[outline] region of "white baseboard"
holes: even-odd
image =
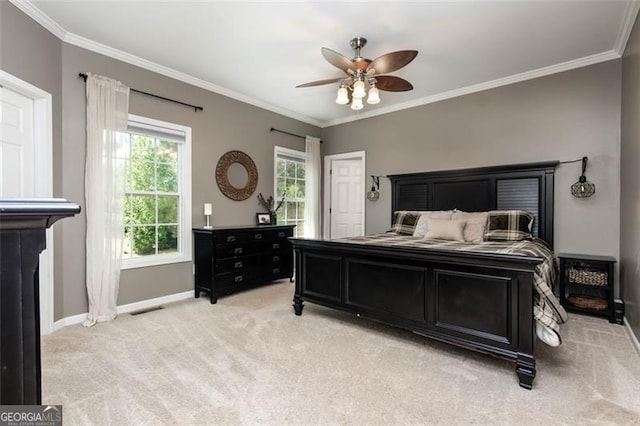
[[[54,322],[52,329],[52,333],[66,326],[73,325],[81,323],[86,320],[88,313],[82,313],[84,314],[79,314],[68,317],[66,317]]]
[[[191,298],[194,294],[192,290],[184,292],[155,298],[132,303],[118,306],[117,311],[118,315],[155,307],[164,304],[183,300]],[[84,313],[63,318],[57,321],[53,324],[53,331],[56,331],[66,326],[83,323],[87,318],[88,313]]]
[[[640,354],[640,343],[634,333],[630,326],[628,321],[627,321],[625,317],[624,322],[624,324],[627,331],[637,352],[639,356]]]
[[[160,297],[132,303],[124,305],[118,306],[117,309],[118,314],[122,314],[136,311],[155,307],[163,304],[175,302],[187,299],[194,297],[194,290],[188,291]]]

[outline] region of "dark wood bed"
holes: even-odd
[[[520,386],[531,390],[536,371],[534,353],[533,281],[535,267],[541,262],[540,258],[509,255],[353,244],[337,241],[292,239],[296,260],[294,310],[296,315],[301,315],[304,301],[350,312],[443,341],[514,360]],[[553,245],[553,203],[554,173],[557,162],[540,163],[396,175],[389,176],[392,188],[392,210],[442,210],[457,209],[471,212],[498,209],[525,209],[535,214],[533,234]]]

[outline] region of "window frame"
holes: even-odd
[[[170,132],[183,132],[185,141],[178,144],[178,171],[180,202],[178,208],[178,224],[180,231],[178,237],[178,252],[167,254],[158,254],[127,258],[123,257],[121,263],[121,270],[140,268],[192,261],[192,186],[191,177],[192,173],[191,148],[191,127],[132,114],[128,114],[128,123],[132,122],[166,129]]]
[[[280,154],[302,160],[306,164],[307,155],[305,151],[301,151],[283,147],[275,145],[274,148],[274,155],[273,178],[273,190],[274,198],[277,198],[277,194],[278,174],[277,170],[278,160],[278,154]],[[305,173],[305,189],[307,179]],[[284,200],[288,201],[287,199]],[[306,202],[305,207],[306,209]]]

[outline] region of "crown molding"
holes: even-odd
[[[558,73],[619,58],[622,56],[613,50],[550,66],[481,83],[429,96],[403,103],[380,108],[353,116],[328,121],[324,123],[323,128],[399,111],[440,101],[487,90]]]
[[[320,121],[312,118],[253,98],[176,70],[145,59],[74,34],[68,32],[62,41],[94,52],[171,78],[239,101],[248,104],[319,127],[324,124]]]
[[[618,35],[614,44],[614,49],[621,57],[624,53],[624,51],[637,16],[640,9],[640,1],[636,0],[631,0],[628,2],[623,16],[623,20]]]
[[[50,32],[55,36],[62,40],[68,32],[65,29],[29,1],[27,0],[8,0],[11,3],[38,23]]]
[[[445,92],[403,103],[380,108],[352,116],[325,121],[321,121],[250,97],[176,70],[77,35],[67,31],[28,0],[8,0],[14,5],[64,42],[113,58],[200,88],[312,125],[324,128],[390,113],[482,91],[578,68],[618,58],[622,56],[640,8],[640,0],[629,0],[625,10],[621,27],[612,50],[570,61],[518,74]]]
[[[64,42],[73,45],[122,61],[171,78],[239,101],[248,104],[318,127],[323,127],[323,122],[307,116],[245,95],[217,85],[176,70],[128,53],[94,41],[67,31],[28,0],[8,0],[14,5],[49,31]]]

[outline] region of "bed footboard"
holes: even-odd
[[[514,360],[520,385],[530,390],[536,373],[533,351],[534,332],[533,315],[533,276],[535,267],[542,259],[479,253],[465,253],[354,245],[332,241],[292,240],[296,255],[296,284],[293,304],[295,315],[301,315],[305,301],[353,313],[432,338]]]

